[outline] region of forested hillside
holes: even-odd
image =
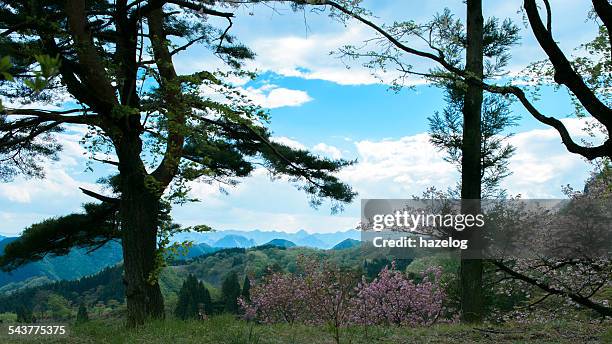
[[[96,273],[106,267],[115,265],[122,260],[121,245],[116,242],[111,242],[88,254],[89,249],[79,248],[72,249],[69,254],[62,256],[55,256],[50,254],[38,261],[20,267],[13,271],[9,272],[0,271],[0,292],[11,290],[33,283],[38,284],[51,281],[72,280]],[[4,246],[17,238],[7,238],[0,242],[0,255],[2,254]]]
[[[58,256],[50,254],[42,259],[22,266],[10,272],[0,271],[0,294],[28,287],[36,286],[62,280],[72,280],[96,273],[105,268],[119,263],[122,259],[122,255],[120,243],[113,241],[91,252],[87,249],[73,248],[68,255]],[[205,240],[206,242],[193,242],[185,249],[181,249],[175,254],[168,253],[168,255],[174,255],[174,259],[188,259],[211,253],[226,248],[247,248],[256,246],[256,241],[241,235],[231,234],[235,231],[206,233],[204,236],[190,235],[177,236],[176,240],[180,239],[184,241],[195,240]],[[330,246],[329,244],[317,241],[318,236],[332,240],[355,236],[354,232],[343,232],[313,235],[303,232],[293,233],[280,236],[299,238],[303,241],[308,241],[315,245],[310,247]],[[272,246],[289,247],[296,246],[296,244],[286,239],[273,239],[263,244]],[[279,232],[266,233],[255,231],[253,232],[242,232],[245,236],[263,239],[279,234]],[[6,238],[0,241],[0,255],[2,255],[4,246],[19,238]],[[206,243],[213,242],[213,246]]]
[[[235,272],[241,282],[248,275],[255,281],[272,272],[285,271],[295,273],[297,257],[301,255],[320,258],[343,267],[359,270],[363,269],[367,276],[373,277],[385,266],[391,264],[389,260],[374,252],[364,256],[358,247],[342,250],[320,250],[309,248],[287,248],[267,245],[249,249],[237,248],[226,249],[192,258],[175,259],[163,271],[160,284],[164,295],[171,299],[175,299],[183,281],[191,273],[207,285],[213,295],[219,295],[222,281],[227,276]],[[96,274],[78,279],[53,282],[39,286],[21,288],[11,293],[7,292],[0,297],[0,312],[14,312],[19,304],[34,308],[40,300],[36,296],[54,294],[61,296],[74,305],[83,302],[88,305],[123,303],[124,287],[122,283],[122,264],[104,269]],[[405,268],[411,261],[403,261],[401,266]]]

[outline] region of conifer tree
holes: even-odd
[[[29,323],[33,322],[34,319],[32,311],[29,307],[22,305],[16,309],[17,321],[19,323]]]
[[[80,303],[77,314],[76,318],[76,322],[79,323],[81,323],[89,321],[89,318],[88,313],[86,307],[84,303]]]
[[[237,87],[225,80],[254,76],[243,68],[243,61],[254,58],[254,53],[230,34],[233,19],[232,4],[186,0],[111,1],[107,0],[34,0],[30,1],[2,0],[0,4],[0,52],[0,74],[0,94],[4,102],[0,108],[0,180],[7,181],[20,174],[32,177],[44,177],[41,157],[56,159],[61,156],[61,143],[57,139],[58,133],[69,128],[88,133],[82,136],[90,159],[110,166],[117,174],[115,186],[105,194],[83,189],[84,193],[100,202],[85,209],[85,213],[67,216],[95,226],[62,226],[66,218],[51,219],[26,229],[23,237],[6,247],[0,266],[9,270],[51,254],[66,254],[78,246],[94,249],[111,240],[122,240],[128,325],[137,326],[152,318],[164,318],[164,307],[158,276],[163,265],[169,202],[187,202],[190,181],[235,185],[240,178],[249,176],[257,166],[263,166],[275,177],[286,176],[311,197],[313,206],[320,205],[323,199],[330,199],[334,209],[354,199],[353,191],[333,175],[350,162],[327,159],[274,142],[268,129],[269,116],[266,111],[253,104]],[[201,70],[180,74],[174,64],[176,56],[200,43],[225,63],[225,71]],[[67,98],[60,110],[51,110],[40,105]],[[229,23],[219,26],[219,20]]]
[[[237,275],[234,271],[226,276],[222,284],[222,298],[224,305],[224,311],[228,313],[237,314],[239,309],[238,302],[237,301],[241,294],[241,290]]]
[[[251,289],[250,279],[248,275],[245,275],[245,279],[244,280],[242,289],[241,296],[244,300],[249,301],[250,299],[250,287]]]
[[[212,303],[209,291],[200,280],[199,282],[196,277],[191,273],[184,282],[179,292],[179,296],[176,309],[174,313],[176,317],[185,320],[195,318],[198,313],[198,305],[203,303],[205,312],[209,315],[212,309]]]

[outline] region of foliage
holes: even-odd
[[[69,319],[72,315],[71,306],[68,300],[61,296],[53,293],[48,296],[48,298],[46,302],[48,309],[50,312],[50,318],[58,320],[65,320]]]
[[[16,313],[17,317],[16,321],[19,323],[30,323],[34,321],[35,319],[33,315],[32,310],[28,307],[22,305],[17,308]]]
[[[250,279],[248,275],[245,275],[241,293],[241,298],[247,301],[251,300],[250,299],[250,294],[251,284]]]
[[[194,275],[190,274],[184,282],[179,292],[177,305],[174,312],[176,317],[184,320],[197,318],[200,305],[202,305],[205,313],[211,314],[212,308],[212,302],[210,294],[208,290],[201,281],[198,281]]]
[[[76,317],[76,321],[77,323],[81,323],[89,321],[89,316],[87,310],[87,309],[84,303],[81,303],[79,306]]]
[[[238,300],[241,294],[241,290],[240,285],[238,279],[238,275],[234,272],[230,272],[225,278],[221,286],[222,300],[224,304],[224,311],[233,314],[237,314],[239,309]]]
[[[486,93],[483,100],[480,125],[481,145],[481,161],[483,198],[505,197],[505,192],[499,188],[501,180],[511,174],[508,165],[508,160],[514,153],[514,147],[506,142],[512,134],[507,132],[511,126],[516,126],[519,116],[512,114],[510,107],[512,101],[508,96]],[[446,160],[454,164],[460,171],[461,167],[463,144],[463,111],[465,94],[468,86],[464,81],[459,81],[450,73],[438,68],[431,71],[430,79],[444,90],[446,106],[442,112],[438,112],[428,118],[431,141],[438,149],[446,151]],[[485,63],[484,80],[506,75],[504,69],[510,59],[509,49],[519,41],[518,28],[509,20],[504,20],[501,24],[497,18],[489,18],[484,25],[483,39]],[[467,46],[465,27],[462,22],[454,17],[448,9],[438,15],[426,26],[435,28],[431,39],[453,66],[460,69],[464,69],[464,57]],[[451,190],[452,195],[459,195],[458,190]]]
[[[38,261],[49,255],[57,256],[66,255],[75,247],[100,248],[110,241],[119,238],[118,224],[116,217],[116,207],[105,203],[88,203],[83,205],[84,213],[78,213],[47,219],[27,227],[18,240],[13,241],[6,245],[0,257],[0,268],[6,271],[11,271],[29,262]]]
[[[413,282],[403,273],[395,269],[394,264],[389,270],[386,266],[372,282],[368,282],[364,279],[358,284],[358,274],[351,270],[343,269],[311,259],[301,257],[299,264],[300,272],[296,274],[279,272],[269,275],[253,287],[250,301],[240,298],[240,304],[244,311],[246,319],[255,319],[265,323],[292,323],[296,322],[323,325],[331,331],[336,342],[340,342],[341,334],[346,327],[353,325],[393,324],[400,325],[429,325],[436,322],[443,312],[445,293],[440,283],[441,269],[432,268],[422,274],[420,283]]]
[[[20,290],[10,294],[0,296],[0,312],[5,312],[9,311],[14,312],[21,306],[32,308],[38,305],[36,295],[42,292],[48,294],[52,293],[60,296],[75,304],[83,302],[90,304],[94,304],[97,302],[109,303],[113,300],[124,300],[123,270],[121,266],[107,268],[96,274],[72,281],[61,281],[37,287]],[[47,304],[43,302],[39,306]]]
[[[443,306],[446,296],[440,281],[442,272],[440,268],[432,267],[422,273],[420,282],[416,283],[411,280],[403,273],[397,270],[394,265],[390,268],[384,268],[373,282],[362,281],[357,288],[357,295],[353,301],[355,310],[354,317],[354,322],[362,325],[382,324],[407,325],[413,326],[418,325],[429,325],[436,322],[443,314]]]
[[[482,108],[481,133],[482,138],[481,149],[481,158],[483,198],[492,198],[505,197],[505,192],[499,188],[501,181],[511,174],[508,164],[510,159],[514,154],[515,148],[506,141],[512,134],[507,133],[508,128],[516,125],[519,117],[511,113],[509,99],[498,95],[487,94],[484,98]],[[462,141],[463,122],[462,118],[463,100],[463,91],[456,86],[449,86],[445,89],[447,106],[441,113],[437,112],[429,118],[429,126],[430,140],[434,146],[441,150],[445,150],[447,155],[445,160],[450,162],[460,170],[462,157]],[[459,194],[458,189],[451,189],[450,193],[455,196]]]
[[[2,163],[0,167],[0,181],[11,181],[16,174],[22,174],[27,177],[44,177],[44,171],[37,160],[43,157],[58,160],[57,153],[62,150],[53,135],[63,131],[56,124],[43,128],[49,133],[36,135],[32,132],[31,138],[23,138],[6,135],[0,142],[0,155]],[[42,91],[57,73],[60,62],[58,58],[45,55],[35,55],[34,59],[40,67],[32,71],[32,77],[23,79],[23,89],[36,94]],[[14,82],[15,78],[12,73],[14,67],[9,56],[2,56],[0,60],[0,81]],[[4,112],[4,107],[0,99],[0,126],[10,134],[16,134],[20,131],[18,125],[11,125],[8,121],[7,116]],[[17,146],[18,150],[12,153],[5,147]],[[25,124],[34,130],[36,125]]]
[[[413,264],[413,259],[401,259],[391,260],[385,257],[377,257],[379,258],[368,259],[364,260],[363,267],[364,275],[368,280],[372,280],[378,276],[381,271],[387,267],[391,266],[393,263],[397,270],[403,271],[409,266]]]

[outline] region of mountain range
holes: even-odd
[[[341,249],[353,247],[360,237],[360,233],[355,230],[341,231],[333,233],[309,233],[303,230],[293,233],[289,233],[277,231],[240,231],[231,230],[205,233],[183,233],[174,238],[175,242],[190,241],[194,243],[184,255],[179,255],[177,259],[189,259],[218,251],[225,248],[249,248],[265,245],[285,248],[300,246],[321,249]],[[28,286],[33,286],[61,280],[72,280],[97,273],[107,267],[115,265],[122,260],[121,244],[117,242],[110,242],[99,249],[90,253],[85,249],[74,249],[66,256],[48,256],[38,261],[27,264],[9,273],[0,271],[0,294]],[[0,255],[4,252],[4,247],[18,237],[0,237]]]
[[[175,241],[192,241],[197,244],[201,243],[205,243],[213,247],[241,247],[246,248],[256,246],[263,245],[275,239],[284,239],[292,242],[297,246],[302,246],[323,249],[331,249],[337,244],[347,239],[360,240],[360,232],[352,229],[348,230],[329,233],[310,233],[304,230],[293,233],[278,231],[266,231],[257,229],[252,231],[228,230],[201,233],[193,232],[177,234],[174,238]],[[236,241],[234,246],[225,246],[229,243],[223,239],[230,235],[230,241]],[[224,246],[218,246],[220,240]]]
[[[255,241],[240,235],[229,234],[224,236],[220,239],[215,242],[212,246],[220,248],[249,248],[257,245]]]

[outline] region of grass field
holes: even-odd
[[[0,343],[162,343],[166,344],[193,343],[260,344],[269,343],[334,343],[331,333],[323,327],[299,325],[255,325],[238,320],[230,316],[217,316],[205,321],[189,321],[169,320],[151,323],[144,327],[136,330],[127,330],[119,320],[98,320],[79,325],[67,324],[69,334],[64,336],[7,336],[7,324],[0,325],[3,331],[0,337]],[[612,343],[612,326],[608,324],[593,324],[573,322],[559,322],[537,325],[507,324],[503,326],[436,325],[431,327],[414,328],[404,327],[384,327],[354,328],[344,329],[341,343],[536,343]]]

